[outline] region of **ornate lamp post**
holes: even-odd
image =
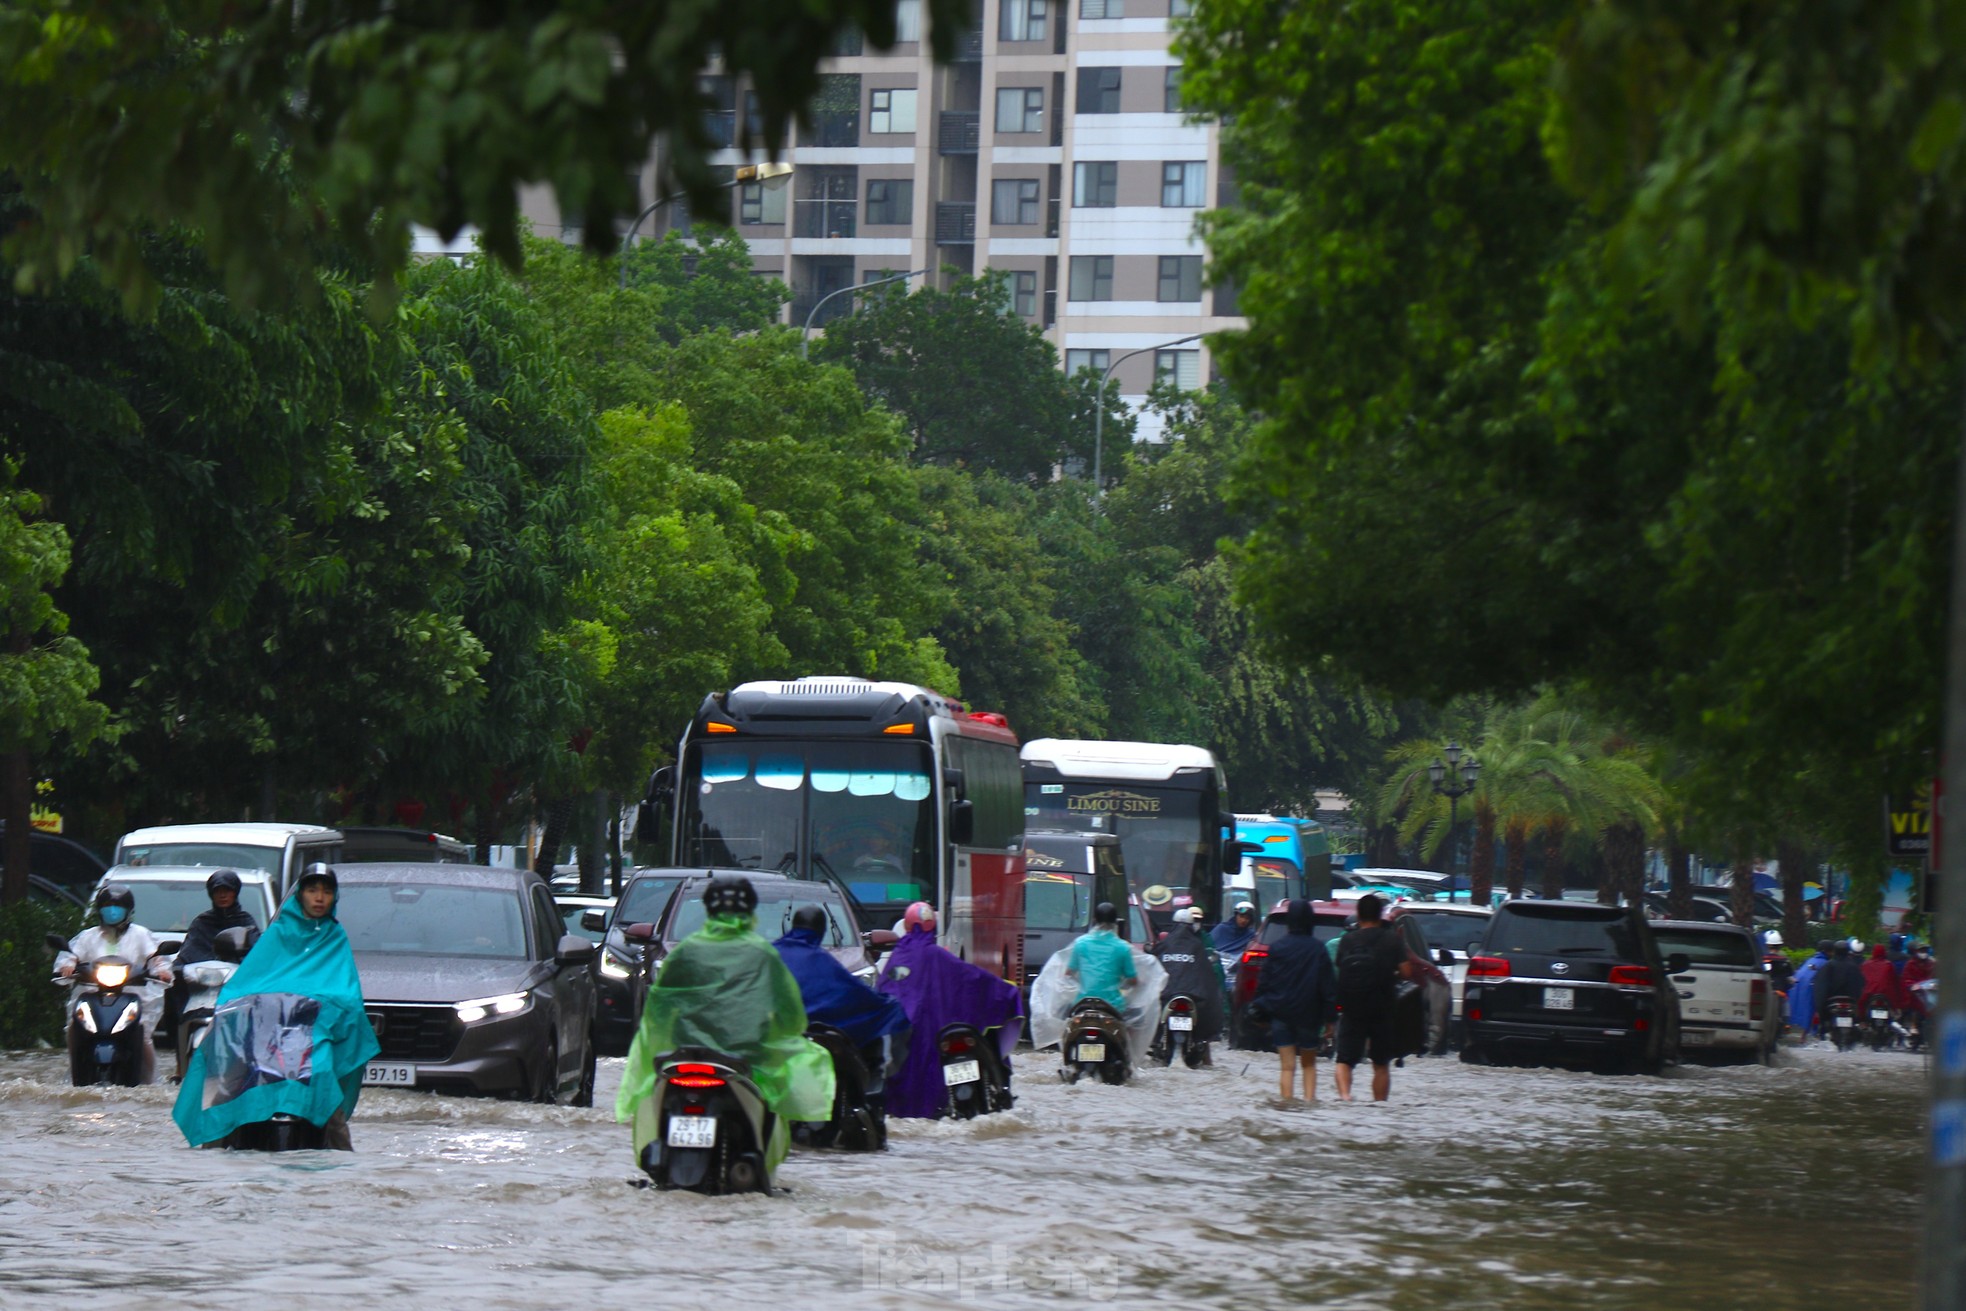
[[[1451,740],[1444,750],[1445,761],[1438,758],[1427,768],[1430,784],[1434,792],[1450,800],[1449,852],[1449,900],[1453,889],[1453,866],[1457,849],[1458,800],[1473,791],[1479,778],[1480,762],[1470,754],[1463,760],[1463,749]]]

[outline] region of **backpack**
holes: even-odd
[[[1341,941],[1336,963],[1338,968],[1337,996],[1341,1006],[1349,1008],[1370,1008],[1391,1001],[1400,958],[1386,950],[1387,936],[1394,931],[1388,926],[1353,930]]]

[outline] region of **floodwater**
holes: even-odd
[[[1273,1056],[1222,1052],[1213,1070],[1148,1070],[1126,1088],[1057,1084],[1054,1058],[1020,1053],[1016,1110],[972,1123],[894,1122],[890,1151],[877,1157],[795,1152],[780,1174],[781,1196],[718,1199],[635,1188],[627,1132],[610,1113],[368,1090],[353,1125],[356,1153],[271,1156],[186,1149],[168,1117],[175,1088],[71,1090],[53,1053],[0,1054],[0,1306],[423,1307],[661,1306],[716,1301],[748,1309],[1171,1305],[1193,1308],[1644,1308],[1648,1311],[1849,1304],[1881,1311],[1912,1302],[1925,1084],[1921,1057],[1815,1048],[1784,1052],[1776,1068],[1685,1068],[1654,1079],[1469,1067],[1436,1058],[1395,1071],[1391,1103],[1276,1107]],[[621,1062],[602,1062],[601,1095],[610,1103]]]

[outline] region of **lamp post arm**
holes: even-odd
[[[640,227],[656,210],[678,198],[683,193],[672,193],[653,201],[639,213],[631,225],[623,240],[619,265],[619,287],[626,290],[628,273],[626,258],[629,250],[633,245]]]
[[[874,287],[928,274],[931,270],[924,269],[888,276],[861,284],[852,284],[835,290],[820,298],[809,311],[802,328],[801,347],[802,360],[809,358],[809,337],[817,311],[830,300],[836,297],[862,291]]]
[[[1101,376],[1095,406],[1095,460],[1093,473],[1095,498],[1103,496],[1102,467],[1103,443],[1103,419],[1108,382],[1115,369],[1126,360],[1135,356],[1199,340],[1205,334],[1197,333],[1185,337],[1132,350],[1111,361]]]

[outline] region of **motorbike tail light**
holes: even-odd
[[[1185,998],[1177,998],[1170,1003],[1170,1011],[1179,1014],[1187,1014],[1193,1010],[1192,1002]]]
[[[947,1055],[960,1055],[974,1050],[975,1044],[970,1035],[958,1034],[942,1039],[940,1046],[943,1053]]]
[[[1506,979],[1512,976],[1512,966],[1506,958],[1489,956],[1475,955],[1470,958],[1466,978],[1471,981],[1478,979]]]
[[[672,1068],[667,1081],[673,1086],[688,1088],[713,1088],[726,1086],[726,1081],[714,1066],[694,1063],[682,1063]]]
[[[1609,982],[1616,986],[1649,987],[1653,985],[1653,976],[1650,967],[1634,965],[1616,965],[1611,968],[1609,975]]]
[[[1765,1017],[1768,1000],[1768,983],[1762,979],[1753,979],[1751,983],[1751,990],[1749,1008],[1750,1020],[1759,1021]]]
[[[701,1115],[706,1113],[706,1108],[702,1104],[693,1102],[684,1105],[679,1108],[681,1113],[689,1115]]]

